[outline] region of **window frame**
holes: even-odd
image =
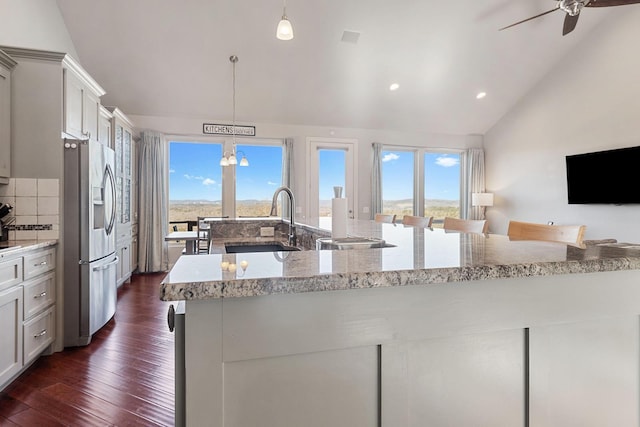
[[[222,216],[227,216],[231,219],[237,218],[236,213],[236,173],[235,169],[240,166],[233,167],[221,167],[221,181],[222,189],[221,194]],[[170,134],[166,136],[167,149],[166,170],[169,171],[170,161],[170,143],[190,143],[217,144],[221,145],[222,153],[233,151],[233,144],[234,140],[232,136],[199,136]],[[276,146],[283,147],[284,138],[265,138],[243,137],[236,136],[235,141],[237,145]],[[169,202],[170,180],[167,172],[167,184],[166,188],[167,212],[169,211]],[[249,164],[251,168],[251,158],[248,158]]]
[[[424,160],[425,154],[429,153],[434,154],[454,154],[460,156],[460,171],[459,206],[461,218],[466,218],[466,212],[464,212],[464,195],[466,192],[466,151],[462,149],[441,148],[431,147],[422,147],[406,145],[391,145],[383,144],[381,152],[395,151],[414,152],[414,189],[413,206],[414,215],[419,216],[424,216],[425,211],[424,206],[425,199],[424,188],[425,167]],[[381,200],[384,204],[384,193]],[[384,176],[382,176],[381,180],[384,180]]]

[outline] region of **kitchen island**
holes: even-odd
[[[638,425],[640,338],[640,251],[632,245],[589,245],[585,250],[554,243],[511,241],[506,236],[465,234],[362,221],[349,223],[349,234],[383,239],[395,247],[345,251],[313,251],[197,255],[181,257],[163,283],[161,293],[163,300],[185,301],[186,425],[239,426],[285,426],[560,425]],[[323,232],[301,225],[298,231],[320,237]],[[236,264],[235,271],[221,269],[221,263]],[[246,236],[234,240],[257,241],[266,239]],[[230,240],[222,235],[218,243]]]

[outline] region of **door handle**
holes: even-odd
[[[116,264],[119,262],[119,258],[117,255],[114,260],[114,261],[99,267],[94,267],[93,270],[94,271],[106,270],[107,269],[111,266]]]

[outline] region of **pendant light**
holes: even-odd
[[[292,24],[288,19],[286,15],[286,0],[284,0],[283,5],[283,14],[281,19],[278,24],[277,28],[276,37],[281,40],[290,40],[294,38]]]
[[[233,103],[232,108],[233,115],[232,118],[232,128],[233,148],[231,152],[226,151],[224,152],[219,164],[224,167],[239,164],[236,155],[236,70],[236,64],[239,58],[235,55],[231,55],[229,59],[232,64],[233,75],[232,86],[233,91],[232,96]],[[237,154],[242,153],[242,158],[240,162],[240,166],[249,166],[249,163],[243,151],[239,151]]]

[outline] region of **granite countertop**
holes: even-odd
[[[58,240],[54,239],[45,239],[43,240],[9,240],[0,242],[0,260],[7,258],[12,258],[15,256],[19,256],[27,252],[48,247],[57,245]]]
[[[622,270],[640,269],[640,247],[626,244],[596,244],[580,249],[557,243],[526,241],[511,241],[504,235],[480,235],[410,227],[399,224],[380,224],[373,221],[353,220],[348,225],[348,235],[380,238],[396,246],[376,249],[329,251],[304,250],[300,251],[226,254],[218,244],[214,254],[181,256],[163,282],[161,288],[161,299],[169,301],[258,296],[262,295],[416,285],[501,278],[526,277]],[[226,241],[264,241],[268,238],[217,238],[214,243]],[[236,271],[224,270],[220,267],[223,262],[236,264]]]

